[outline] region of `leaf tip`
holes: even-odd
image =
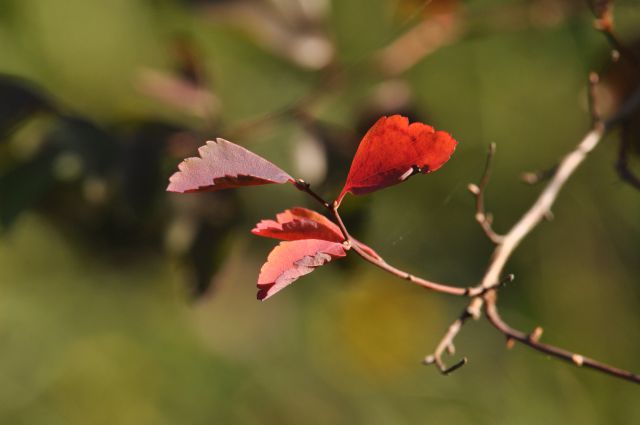
[[[175,171],[169,178],[169,183],[166,188],[167,193],[168,192],[179,193],[183,193],[184,191],[179,188],[179,183],[180,175],[181,171]],[[178,167],[180,168],[180,164]]]
[[[265,288],[258,287],[258,291],[256,295],[256,299],[262,302],[269,298],[271,296],[269,295],[268,294],[268,290],[269,289]]]

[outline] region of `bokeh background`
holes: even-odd
[[[352,232],[401,268],[433,280],[472,286],[482,275],[492,248],[473,219],[473,202],[465,187],[481,175],[488,143],[497,142],[498,150],[487,200],[498,230],[506,230],[533,201],[540,188],[521,183],[521,172],[550,168],[589,128],[585,86],[590,69],[603,73],[598,102],[603,109],[615,107],[639,79],[623,62],[612,66],[605,38],[593,29],[593,16],[585,2],[577,0],[431,0],[246,0],[242,1],[114,0],[1,0],[0,17],[0,424],[538,424],[542,423],[621,424],[640,423],[639,391],[632,384],[578,369],[520,347],[506,350],[503,337],[482,321],[468,324],[457,340],[458,354],[470,357],[469,364],[447,378],[420,364],[464,306],[465,301],[427,292],[389,276],[354,257],[323,267],[263,304],[255,299],[257,273],[274,243],[249,234],[254,223],[294,205],[316,207],[300,193],[282,185],[186,196],[164,193],[168,176],[207,139],[222,136],[262,154],[294,175],[308,180],[327,198],[337,195],[360,137],[381,114],[401,113],[448,131],[461,143],[452,160],[438,172],[365,197],[347,197],[342,207]],[[615,169],[620,131],[606,138],[572,179],[556,203],[554,221],[544,223],[529,236],[505,269],[517,279],[500,293],[504,318],[520,329],[545,328],[544,340],[637,372],[640,367],[640,192],[619,179]],[[616,30],[631,47],[640,35],[640,2],[619,0],[615,8]]]

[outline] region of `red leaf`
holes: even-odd
[[[346,253],[345,247],[340,243],[323,240],[310,239],[282,242],[271,251],[266,262],[262,267],[257,284],[259,289],[257,298],[263,300],[272,296],[302,276],[312,272],[315,268],[323,265],[335,258],[344,257]]]
[[[344,238],[338,226],[322,215],[314,211],[305,208],[297,207],[277,214],[276,221],[272,220],[263,220],[257,224],[251,233],[261,236],[290,241],[304,239],[316,239],[341,243]]]
[[[284,171],[270,162],[242,147],[223,139],[219,138],[215,141],[209,141],[203,146],[199,148],[200,157],[186,158],[179,166],[179,170],[170,177],[170,183],[166,191],[181,192],[214,191],[227,188],[258,185],[273,183],[280,183],[293,182],[293,178]]]
[[[408,118],[398,115],[380,118],[366,134],[362,140],[356,153],[349,172],[346,183],[339,197],[339,203],[348,191],[356,195],[369,193],[401,182],[414,174],[421,173],[429,173],[437,170],[449,159],[458,143],[447,133],[442,131],[436,131],[430,126],[417,122],[409,125]]]

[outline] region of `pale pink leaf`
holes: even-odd
[[[179,170],[170,177],[170,182],[167,191],[184,193],[202,191],[213,191],[228,188],[276,183],[280,184],[295,181],[292,177],[280,168],[263,158],[240,146],[223,139],[219,138],[215,141],[209,141],[203,146],[199,148],[200,157],[193,157],[185,159],[179,166]]]
[[[339,243],[344,241],[344,237],[339,227],[324,216],[314,211],[300,207],[296,207],[278,214],[277,213],[276,220],[261,220],[251,232],[260,236],[290,241],[304,239],[317,239],[335,242]]]
[[[311,239],[282,242],[271,251],[266,262],[262,267],[257,284],[259,289],[257,296],[260,301],[269,298],[302,276],[311,273],[315,268],[323,265],[335,258],[345,257],[346,253],[345,247],[340,243],[323,240]]]

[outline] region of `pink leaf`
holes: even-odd
[[[251,233],[261,236],[290,241],[304,239],[316,239],[340,243],[345,240],[339,227],[331,221],[322,215],[316,212],[305,208],[297,207],[277,214],[276,221],[272,220],[263,220],[257,224]]]
[[[345,247],[340,243],[323,240],[310,239],[282,242],[271,251],[266,262],[262,267],[257,284],[259,289],[257,298],[263,300],[272,296],[302,276],[311,273],[315,268],[323,265],[335,258],[344,257],[346,253]]]
[[[280,184],[295,181],[287,173],[272,163],[242,147],[223,139],[219,138],[215,141],[209,141],[203,146],[199,148],[200,157],[193,157],[185,159],[179,166],[179,170],[170,177],[170,183],[166,191],[183,192],[212,191],[228,188],[276,183]]]
[[[442,131],[436,131],[430,126],[418,122],[410,124],[408,118],[398,115],[380,118],[366,134],[360,144],[353,160],[344,188],[338,198],[339,203],[348,191],[357,195],[364,194],[397,184],[418,173],[429,173],[437,170],[449,159],[458,143],[447,133]]]

